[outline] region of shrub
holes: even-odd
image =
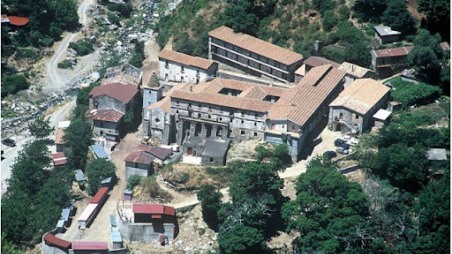
[[[73,42],[69,43],[69,47],[73,49],[77,52],[78,55],[82,56],[87,55],[93,52],[94,52],[93,46],[92,43],[85,39],[77,42]]]
[[[22,48],[18,47],[16,53],[16,58],[19,59],[28,59],[35,60],[39,58],[39,55],[37,50],[33,48],[27,47],[29,48]]]
[[[72,62],[68,60],[64,60],[64,61],[58,63],[58,68],[65,69],[71,68],[73,67]]]
[[[143,187],[145,192],[148,192],[151,197],[155,197],[159,194],[160,190],[160,188],[158,184],[155,176],[153,175],[154,176],[143,177],[141,180],[141,184]]]
[[[132,175],[132,177],[131,175],[127,181],[127,186],[126,188],[130,190],[131,190],[140,183],[141,179],[141,177],[137,175]]]
[[[391,84],[396,88],[391,92],[391,97],[392,99],[402,103],[405,106],[410,106],[415,104],[420,105],[424,105],[429,103],[433,101],[440,95],[441,89],[437,87],[422,83],[415,84],[401,80],[402,79],[398,77],[391,80]]]
[[[3,75],[2,78],[2,82],[1,97],[3,98],[7,96],[9,94],[15,94],[19,91],[27,89],[29,87],[29,83],[26,78],[25,75],[21,74],[15,74],[11,75]]]

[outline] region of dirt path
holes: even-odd
[[[81,71],[76,71],[70,75],[63,75],[63,72],[59,70],[57,66],[58,62],[62,61],[64,56],[66,53],[70,42],[74,41],[78,37],[81,35],[81,31],[76,33],[65,33],[62,41],[55,44],[54,48],[56,47],[54,55],[46,62],[46,84],[45,91],[49,92],[56,91],[61,91],[66,89],[65,85],[73,78],[81,74]],[[95,0],[82,0],[78,8],[79,21],[83,26],[87,25],[89,20],[87,16],[87,11],[91,5],[95,4]]]

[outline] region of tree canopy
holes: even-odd
[[[418,10],[426,15],[425,21],[428,28],[431,32],[436,33],[440,33],[443,38],[443,40],[448,41],[450,38],[450,1],[446,0],[418,0]]]
[[[33,136],[39,139],[46,139],[53,132],[54,128],[50,126],[50,122],[47,120],[43,118],[45,117],[41,115],[36,118],[33,122],[29,124],[29,130],[32,136]]]
[[[201,204],[203,217],[208,226],[215,230],[219,229],[218,228],[218,212],[220,208],[221,204],[221,199],[222,195],[214,186],[210,185],[203,185],[197,193],[197,197],[199,201],[200,199]]]
[[[99,189],[101,185],[101,181],[109,177],[113,177],[115,174],[116,167],[115,166],[112,162],[107,160],[103,158],[93,159],[87,166],[86,169],[86,173],[88,180],[88,192],[90,195],[94,195]]]
[[[89,123],[79,118],[75,118],[67,129],[64,136],[65,143],[67,144],[65,147],[65,151],[68,158],[68,162],[71,167],[83,169],[86,163],[86,158],[88,151],[89,146],[91,143],[92,132],[91,131],[91,127]]]
[[[387,7],[383,14],[381,18],[382,22],[393,30],[400,31],[403,36],[415,34],[416,30],[416,20],[408,11],[406,4],[404,0],[389,0],[387,6]]]
[[[362,252],[370,246],[374,240],[370,235],[368,223],[369,209],[369,202],[358,183],[350,182],[343,176],[331,165],[322,163],[320,159],[316,159],[308,165],[306,173],[299,176],[296,186],[297,195],[296,199],[285,204],[283,210],[283,217],[288,226],[288,230],[295,230],[301,233],[301,236],[296,239],[297,246],[301,252],[306,252],[310,253],[317,252],[327,253]]]

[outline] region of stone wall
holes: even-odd
[[[130,179],[128,178],[133,175],[137,175],[142,177],[146,177],[152,173],[151,165],[148,165],[146,168],[146,165],[142,164],[138,164],[138,168],[135,166],[130,166],[129,163],[126,163],[126,179]]]

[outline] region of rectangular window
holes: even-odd
[[[356,114],[355,117],[355,119],[359,120],[357,119],[359,119],[359,115]]]
[[[241,135],[244,136],[245,135],[245,131],[243,130],[241,130]]]
[[[214,160],[211,156],[209,159],[210,164],[211,163],[215,162],[214,161]]]
[[[169,64],[168,61],[165,61],[165,68],[169,68]]]
[[[257,132],[254,132],[254,137],[257,137],[258,136]]]
[[[244,120],[243,121],[242,119],[241,124],[244,124]]]
[[[181,73],[184,73],[184,66],[181,66]]]

